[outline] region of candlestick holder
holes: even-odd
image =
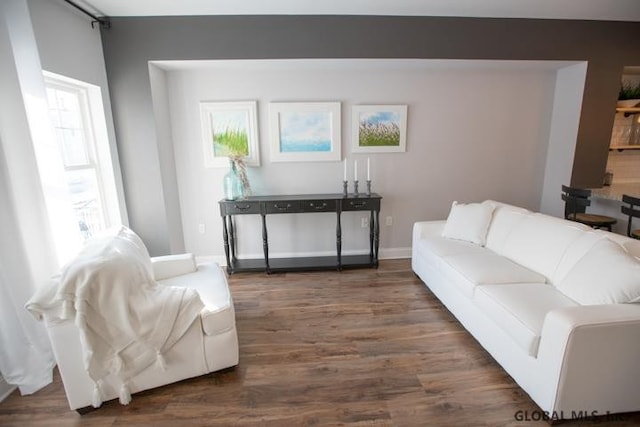
[[[366,183],[366,194],[367,196],[371,196],[371,180],[367,180]]]
[[[354,180],[354,195],[357,196],[358,196],[358,180]]]
[[[348,195],[348,182],[349,181],[345,180],[343,182],[343,197],[347,197]]]

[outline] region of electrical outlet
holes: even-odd
[[[367,217],[363,217],[362,219],[361,217],[361,227],[364,228],[368,227],[369,225],[369,219]]]
[[[204,223],[200,223],[198,226],[198,232],[201,234],[205,234],[206,230],[205,224]]]
[[[385,220],[386,227],[387,226],[392,226],[393,224],[393,220],[392,216],[387,216]]]

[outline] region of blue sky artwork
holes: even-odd
[[[373,125],[378,124],[390,124],[392,123],[399,124],[401,119],[401,114],[396,112],[386,111],[378,111],[370,113],[361,112],[359,117],[360,119],[360,123]]]
[[[331,152],[331,114],[327,112],[282,112],[280,115],[280,152]]]

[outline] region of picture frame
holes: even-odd
[[[204,164],[205,168],[229,166],[229,157],[234,155],[243,157],[247,166],[260,166],[257,120],[257,101],[234,101],[230,102],[200,102],[200,109],[204,158]]]
[[[341,161],[341,102],[275,102],[269,104],[270,153],[272,162]]]
[[[408,105],[358,105],[352,107],[352,152],[357,153],[379,153],[406,152],[407,114]]]

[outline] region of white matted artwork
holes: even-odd
[[[200,107],[202,134],[204,154],[204,167],[229,167],[229,157],[243,157],[247,166],[259,166],[259,149],[257,125],[257,101],[243,101],[241,102],[201,102]]]
[[[341,157],[341,106],[339,102],[300,102],[282,103],[269,103],[270,149],[272,162],[321,161],[339,161]]]
[[[406,152],[407,105],[359,105],[352,108],[352,138],[353,144],[352,151],[355,153],[373,153]]]

